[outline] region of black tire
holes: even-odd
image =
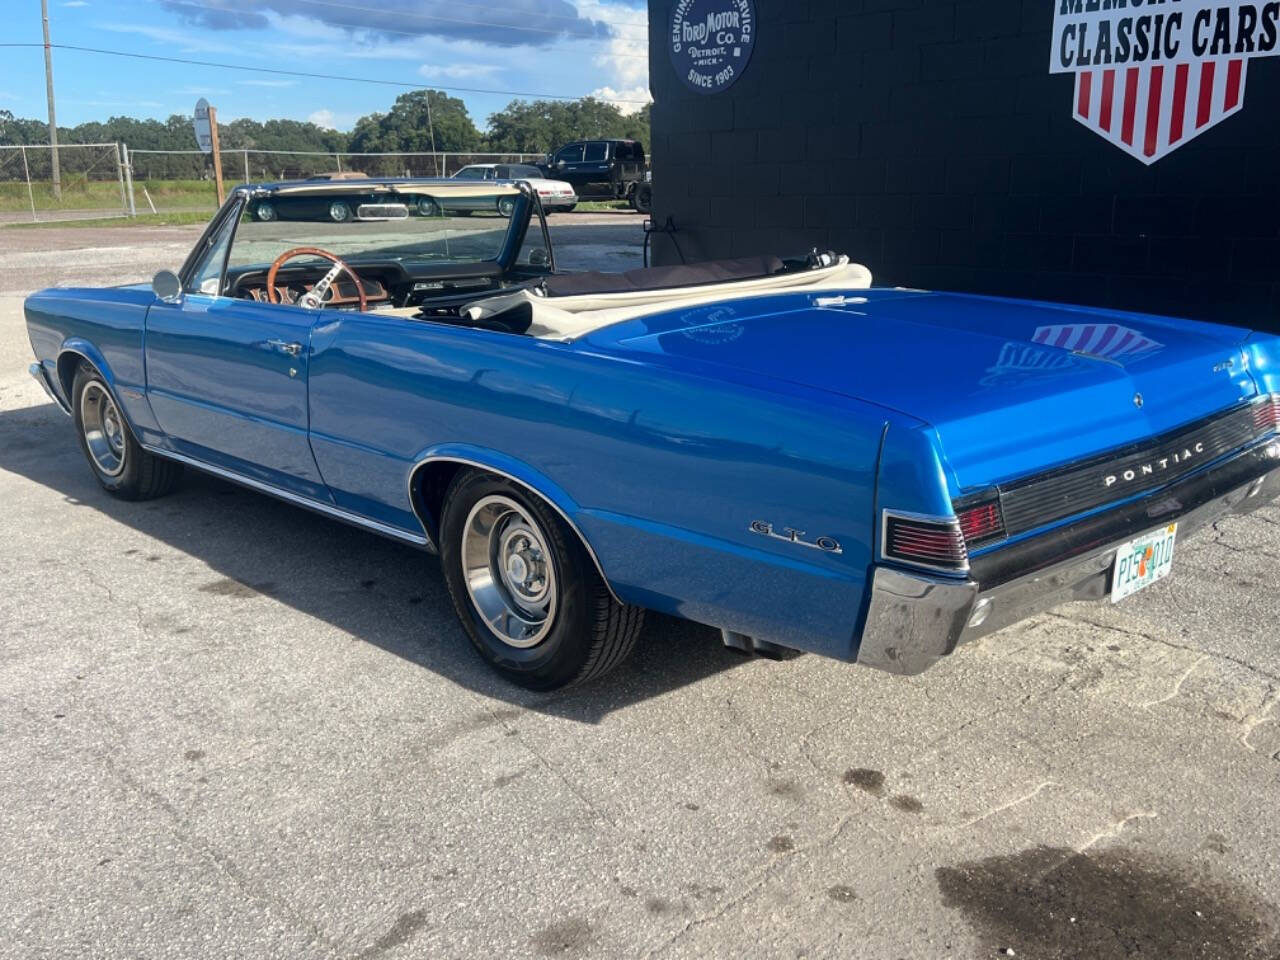
[[[644,183],[637,185],[632,194],[631,200],[633,208],[638,212],[647,216],[651,211],[652,207],[652,186]]]
[[[170,493],[179,483],[183,470],[182,464],[152,454],[143,449],[133,434],[128,422],[120,413],[109,387],[99,372],[86,363],[77,368],[72,389],[73,417],[80,446],[92,471],[103,489],[119,499],[133,501],[152,499]],[[95,423],[90,425],[100,452],[95,455],[86,426],[86,416],[99,415],[107,403],[115,414],[109,418],[114,427],[109,434],[119,440],[115,447],[108,440],[108,433]],[[98,458],[118,457],[119,463],[115,468],[104,466]]]
[[[518,686],[537,691],[554,690],[598,678],[618,666],[632,651],[643,625],[644,609],[620,604],[614,600],[585,547],[565,522],[539,498],[507,479],[478,471],[464,470],[456,476],[446,495],[441,524],[441,558],[447,585],[458,617],[479,654],[497,673]],[[464,537],[471,514],[495,498],[515,503],[532,523],[548,549],[556,587],[556,601],[545,636],[534,645],[522,650],[501,639],[481,616],[464,574]]]

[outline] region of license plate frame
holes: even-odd
[[[1151,531],[1121,546],[1117,551],[1110,578],[1110,596],[1112,604],[1117,604],[1167,577],[1172,572],[1177,538],[1178,524],[1173,523],[1155,531]]]

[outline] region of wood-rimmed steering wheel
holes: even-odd
[[[304,246],[288,250],[274,260],[268,272],[266,293],[269,301],[273,304],[281,303],[276,286],[277,274],[283,265],[292,258],[302,255],[317,256],[330,261],[333,265],[326,275],[317,282],[297,301],[297,305],[307,309],[322,309],[325,305],[323,298],[339,275],[344,272],[353,280],[358,295],[360,312],[367,312],[368,304],[362,281],[353,269],[337,256],[320,248]]]

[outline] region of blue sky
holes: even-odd
[[[268,68],[337,74],[426,85],[616,99],[625,111],[637,110],[648,97],[646,4],[640,0],[172,0],[49,0],[52,42]],[[401,89],[369,84],[295,78],[114,57],[54,49],[54,67],[59,126],[123,115],[160,118],[190,113],[197,98],[205,95],[225,122],[239,117],[307,119],[345,131],[361,115],[387,109]],[[46,115],[42,50],[0,48],[0,107],[20,116],[42,118]],[[39,0],[8,0],[6,42],[42,42]],[[478,125],[513,98],[510,94],[460,93]]]

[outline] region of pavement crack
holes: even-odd
[[[1156,819],[1159,815],[1153,811],[1140,811],[1120,818],[1076,848],[1076,855],[1082,854],[1103,840],[1112,839],[1118,836],[1130,822],[1139,819]]]
[[[1054,781],[1048,780],[1041,783],[1030,792],[1017,798],[998,805],[965,822],[955,825],[956,828],[966,828],[971,827],[994,816],[1023,804],[1035,798],[1047,788],[1060,786]]]
[[[1229,654],[1213,651],[1209,651],[1187,644],[1180,643],[1149,633],[1100,622],[1079,614],[1073,616],[1052,612],[1047,616],[1071,623],[1084,623],[1099,629],[1142,640],[1174,649],[1194,653],[1237,666],[1266,679],[1280,683],[1280,675],[1270,672],[1243,659]]]
[[[1240,740],[1241,745],[1251,752],[1258,752],[1249,742],[1251,736],[1258,727],[1270,721],[1270,711],[1280,699],[1280,694],[1275,687],[1269,687],[1267,692],[1258,711],[1245,716],[1242,721],[1245,728],[1241,735]],[[1271,759],[1280,759],[1279,753]]]
[[[616,820],[600,807],[543,754],[526,741],[517,728],[507,723],[500,713],[486,705],[486,710],[495,722],[544,768],[549,773],[558,780],[585,806],[590,810],[595,817],[607,823],[615,829],[621,829]]]
[[[1181,674],[1175,682],[1171,691],[1163,697],[1140,704],[1143,709],[1149,710],[1153,707],[1170,701],[1177,697],[1185,683],[1198,667],[1211,657],[1207,654],[1203,654]]]
[[[290,903],[277,897],[257,891],[251,881],[235,863],[233,859],[212,844],[187,830],[184,816],[169,799],[157,790],[142,783],[115,762],[109,754],[100,759],[107,771],[128,790],[144,800],[170,820],[170,830],[178,840],[192,849],[204,854],[230,882],[247,896],[264,904],[284,917],[314,942],[323,946],[336,959],[345,954],[317,923],[303,915]]]

